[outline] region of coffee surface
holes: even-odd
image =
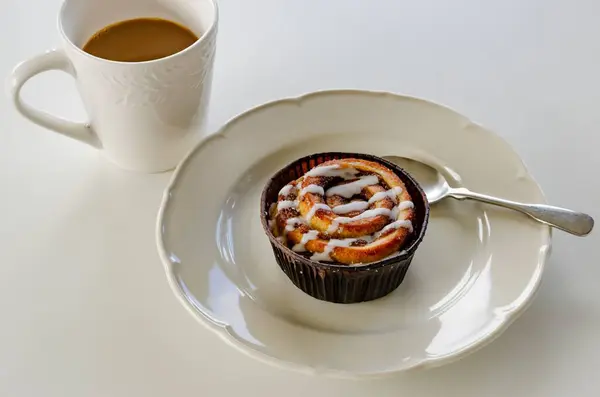
[[[181,51],[195,43],[199,39],[191,30],[174,22],[159,18],[137,18],[112,24],[95,33],[88,41],[82,49],[86,52],[100,58],[114,61],[129,62],[143,62],[163,58]]]

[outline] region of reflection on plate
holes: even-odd
[[[418,157],[424,153],[446,169],[448,179],[455,184],[520,201],[545,202],[540,189],[512,149],[497,136],[447,108],[417,99],[383,93],[355,91],[328,91],[262,105],[233,119],[217,134],[202,142],[177,169],[165,194],[158,218],[157,241],[170,285],[183,304],[201,322],[231,344],[251,356],[279,366],[319,374],[339,376],[377,376],[419,367],[436,366],[461,357],[500,333],[526,307],[538,285],[550,243],[550,229],[512,212],[467,202],[446,201],[432,206],[429,228],[403,283],[389,296],[373,301],[348,306],[319,301],[298,290],[278,267],[260,223],[259,203],[262,187],[274,172],[294,159],[316,152],[339,151]]]

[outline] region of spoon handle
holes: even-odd
[[[592,217],[586,214],[563,208],[546,205],[536,204],[526,204],[494,197],[483,194],[472,192],[465,188],[459,188],[450,190],[449,195],[457,200],[471,199],[519,211],[545,224],[549,225],[578,236],[584,236],[590,233],[594,225],[594,221]]]

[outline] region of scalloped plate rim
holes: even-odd
[[[163,220],[170,200],[171,193],[177,186],[180,176],[185,172],[188,161],[203,147],[218,139],[226,139],[229,128],[250,114],[272,107],[287,104],[302,106],[302,103],[315,97],[329,95],[361,95],[388,96],[395,100],[405,100],[423,102],[428,105],[441,108],[463,118],[470,123],[477,125],[504,145],[519,159],[529,181],[534,184],[543,199],[542,203],[546,203],[545,195],[539,183],[534,179],[525,163],[512,146],[504,138],[452,108],[448,106],[422,98],[384,91],[349,89],[326,89],[307,93],[297,96],[283,98],[267,102],[250,108],[229,119],[223,126],[197,143],[185,156],[174,170],[168,185],[165,189],[157,215],[155,234],[158,253],[164,268],[169,286],[179,301],[197,321],[216,334],[223,341],[249,357],[274,366],[307,374],[350,379],[366,379],[386,377],[403,372],[436,367],[451,363],[459,360],[492,342],[499,336],[529,307],[539,288],[544,269],[552,248],[552,228],[545,226],[545,253],[540,257],[535,277],[528,285],[528,290],[523,290],[524,298],[517,307],[510,311],[495,314],[494,319],[501,320],[498,325],[487,331],[471,344],[442,357],[417,359],[400,368],[375,372],[354,372],[314,367],[273,357],[250,346],[232,330],[230,325],[214,317],[208,312],[196,306],[186,298],[186,294],[182,289],[173,271],[174,265],[169,258],[162,237]]]

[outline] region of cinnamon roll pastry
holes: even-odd
[[[378,162],[357,158],[343,158],[323,162],[281,188],[276,201],[269,208],[269,225],[272,233],[290,249],[314,261],[335,263],[349,265],[365,264],[382,260],[399,253],[405,242],[413,232],[413,222],[415,218],[415,205],[402,179],[392,170]]]
[[[408,173],[386,160],[368,154],[328,152],[314,154],[298,159],[275,173],[265,186],[261,196],[261,222],[271,245],[278,266],[296,287],[314,298],[335,303],[354,303],[377,299],[394,291],[402,282],[426,231],[429,217],[429,206],[424,191]]]

